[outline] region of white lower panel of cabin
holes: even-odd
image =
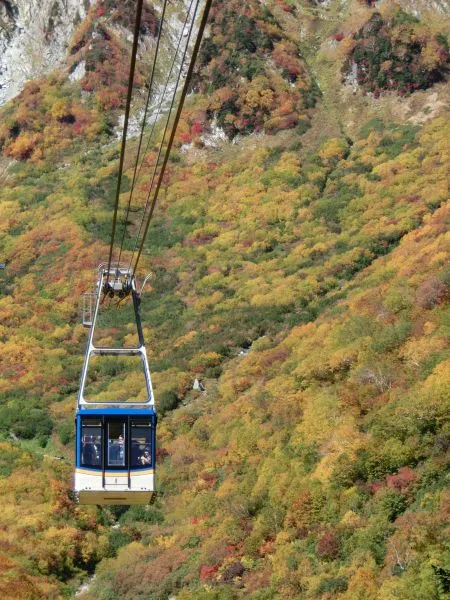
[[[102,472],[89,471],[85,470],[77,469],[75,475],[75,484],[74,488],[79,497],[80,504],[145,504],[150,501],[155,490],[154,472],[150,469],[131,472],[129,481],[127,473],[122,473],[106,472],[104,479],[104,487]]]

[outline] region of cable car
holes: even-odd
[[[75,488],[81,504],[146,504],[151,501],[155,487],[154,479],[156,415],[155,411],[123,408],[78,409],[76,420],[76,461]]]
[[[97,291],[89,298],[89,311],[83,315],[83,322],[90,330],[85,359],[81,379],[76,417],[76,458],[74,491],[81,504],[146,504],[154,500],[155,492],[155,452],[157,419],[150,374],[140,318],[140,296],[137,292],[135,279],[131,269],[119,266],[112,268],[100,264]],[[90,359],[95,356],[140,356],[146,384],[146,400],[142,402],[128,402],[123,398],[113,402],[91,401],[85,396]],[[94,334],[102,298],[104,294],[114,297],[132,296],[139,345],[133,348],[99,347],[94,345]]]

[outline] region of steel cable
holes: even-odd
[[[129,118],[133,88],[136,60],[139,38],[139,34],[141,23],[143,4],[143,0],[137,0],[137,4],[133,43],[130,65],[130,69],[124,123],[121,148],[121,152],[119,164],[119,171],[115,199],[115,203],[110,248],[108,262],[108,267],[106,285],[109,280],[109,275],[111,267],[116,228],[120,193],[122,178],[126,144]]]
[[[195,25],[195,21],[199,5],[201,0],[196,0],[195,8],[194,9],[186,43],[181,60],[180,65],[173,92],[170,107],[167,116],[161,141],[159,145],[158,154],[155,161],[145,204],[138,232],[135,242],[129,266],[131,268],[134,256],[137,250],[142,229],[143,228],[147,211],[150,204],[150,200],[160,161],[163,152],[164,144],[169,127],[173,109],[174,107],[180,81],[183,70],[183,67],[189,47],[192,34]],[[192,0],[186,17],[189,17],[193,2]],[[176,57],[174,57],[173,66]]]
[[[138,166],[143,139],[151,97],[153,89],[153,83],[157,59],[164,21],[165,14],[168,0],[164,0],[157,40],[154,56],[146,101],[145,108],[139,141],[134,170],[132,183],[127,207],[124,220],[123,231],[117,264],[121,264],[120,263],[126,231],[126,228],[132,200],[132,197],[136,180]]]
[[[191,0],[188,8],[181,32],[164,87],[159,99],[157,112],[154,118],[145,149],[142,155],[143,157],[136,174],[136,164],[133,178],[133,182],[128,205],[127,218],[131,207],[131,203],[136,181],[139,177],[143,166],[145,156],[148,151],[150,144],[152,140],[156,125],[162,113],[163,103],[165,99],[167,90],[171,81],[172,75],[180,49],[184,34],[185,29],[189,20],[194,0]],[[135,239],[133,254],[137,247],[139,237],[142,227],[142,221],[145,217],[145,214],[148,207],[148,198],[144,207],[144,208],[139,231]],[[121,255],[124,241],[126,222],[125,222],[119,258],[119,262]],[[138,147],[141,148],[142,130],[141,131],[141,139]],[[129,268],[131,268],[131,262],[130,260]],[[140,151],[139,149],[137,157],[138,158]],[[178,84],[175,89],[176,94]]]
[[[174,139],[186,96],[188,92],[196,60],[208,18],[210,9],[212,4],[212,0],[206,0],[202,17],[186,77],[174,121],[156,186],[146,224],[137,255],[133,270],[133,275],[135,275],[136,271],[143,249],[148,230],[160,189]],[[166,126],[160,148],[159,158],[167,130],[167,125],[170,118],[170,113],[168,119]],[[189,40],[191,34],[199,2],[197,2],[189,36]],[[150,197],[158,161],[157,160],[148,197],[148,200]],[[181,72],[181,68],[177,82],[177,88]],[[188,40],[185,51],[189,44]],[[131,261],[133,261],[134,251]]]

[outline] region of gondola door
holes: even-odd
[[[128,451],[128,427],[127,419],[107,418],[104,425],[105,429],[104,434],[104,486],[105,490],[127,490],[129,486]]]

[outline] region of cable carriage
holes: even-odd
[[[146,150],[142,146],[144,133],[153,92],[153,81],[166,8],[169,0],[164,0],[159,31],[157,39],[131,188],[124,220],[122,238],[117,263],[112,263],[122,178],[143,4],[143,0],[137,0],[136,13],[122,140],[108,264],[100,266],[96,292],[85,295],[83,323],[90,328],[90,332],[82,374],[76,414],[76,451],[75,492],[81,504],[143,504],[152,501],[155,496],[155,444],[157,419],[150,375],[140,317],[140,295],[136,290],[135,275],[159,193],[185,99],[188,93],[196,59],[213,0],[205,0],[203,12],[197,31],[195,27],[201,0],[190,0],[184,23],[162,93],[159,97],[159,105],[152,119],[155,124],[161,116],[166,122],[154,166],[132,257],[136,254],[133,269],[120,264],[133,193],[138,173],[138,164],[148,150],[154,128],[150,132]],[[142,402],[90,400],[84,396],[90,360],[96,356],[140,356],[145,377],[146,399]],[[131,295],[133,303],[139,343],[136,348],[98,347],[94,345],[94,334],[102,298],[108,297],[123,299]],[[165,109],[166,93],[172,96],[169,109]],[[195,40],[189,62],[187,56],[193,36]],[[178,102],[176,100],[181,80],[184,80]]]
[[[131,269],[122,267],[109,268],[101,264],[96,292],[90,296],[87,310],[83,316],[83,322],[90,330],[80,387],[76,417],[76,452],[75,491],[81,504],[146,504],[152,501],[155,491],[155,446],[157,418],[154,403],[154,399],[139,310],[140,298]],[[96,356],[140,356],[146,384],[146,399],[142,402],[128,402],[122,398],[113,402],[91,401],[85,397],[87,378],[90,360]],[[94,345],[94,334],[103,294],[121,298],[131,294],[134,309],[139,345],[133,348],[101,347]]]

